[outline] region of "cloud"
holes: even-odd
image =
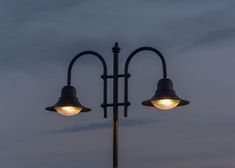
[[[86,123],[80,124],[72,127],[60,130],[54,131],[52,132],[55,133],[74,133],[84,131],[94,131],[99,130],[108,129],[112,128],[112,123],[109,121],[98,121],[100,122]],[[155,120],[145,119],[129,119],[125,120],[121,120],[120,123],[120,127],[136,127],[149,125],[156,124],[156,122]]]
[[[157,80],[161,77],[160,64],[155,57],[146,52],[140,57],[133,59],[133,66],[129,68],[132,75],[130,79],[130,100],[132,104],[130,109],[137,118],[125,120],[121,118],[120,125],[122,129],[120,152],[122,167],[140,167],[155,168],[156,166],[164,168],[173,167],[196,167],[211,168],[219,167],[234,168],[234,131],[233,88],[235,82],[233,78],[235,60],[234,55],[235,26],[234,13],[235,4],[233,0],[216,1],[212,0],[187,0],[127,1],[91,0],[87,1],[37,0],[9,0],[0,2],[0,16],[1,20],[0,41],[0,90],[1,94],[0,141],[1,158],[0,167],[14,168],[19,167],[41,167],[45,168],[71,166],[68,168],[76,168],[78,163],[83,167],[110,167],[111,163],[112,137],[108,131],[112,131],[112,124],[110,120],[97,121],[97,117],[102,117],[99,112],[72,118],[63,118],[44,111],[44,107],[54,103],[59,95],[60,89],[65,83],[67,66],[72,57],[82,50],[95,50],[106,58],[110,75],[112,71],[112,56],[111,49],[114,42],[118,41],[122,49],[120,55],[120,74],[127,55],[136,48],[142,46],[151,46],[156,47],[164,53],[167,61],[169,77],[175,81],[175,90],[181,95],[192,102],[189,106],[179,108],[170,112],[163,112],[139,106],[140,98],[149,98],[155,89]],[[77,87],[81,102],[97,111],[102,111],[99,106],[102,102],[102,82],[99,77],[102,73],[102,68],[96,59],[92,57],[81,59],[74,70],[73,79],[73,85]],[[112,101],[112,81],[109,81],[109,101]],[[120,78],[120,102],[123,97],[123,82]]]

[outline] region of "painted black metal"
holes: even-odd
[[[152,106],[154,107],[152,103],[150,102],[153,100],[165,99],[169,99],[180,100],[180,102],[178,106],[181,106],[189,104],[189,101],[181,99],[176,93],[173,87],[173,82],[169,79],[161,79],[160,81],[159,79],[158,86],[157,90],[152,98],[148,100],[143,101],[142,104],[146,106]]]
[[[127,117],[128,117],[128,105],[129,107],[128,102],[129,102],[128,99],[128,81],[129,75],[128,77],[129,71],[128,73],[129,64],[132,58],[138,53],[142,51],[151,51],[158,55],[160,58],[162,63],[163,73],[163,78],[166,79],[167,77],[167,71],[166,62],[164,58],[162,53],[156,49],[151,47],[141,47],[139,48],[138,48],[131,53],[128,57],[125,64],[125,69],[124,69],[126,77],[125,76],[124,85],[124,100],[126,104],[127,102],[127,105],[125,105],[124,110],[124,116]]]
[[[70,85],[71,86],[66,86],[62,88],[61,95],[61,96],[58,101],[54,106],[49,107],[45,108],[50,111],[54,111],[56,112],[55,106],[56,107],[68,106],[81,107],[82,109],[81,113],[82,112],[88,112],[92,110],[82,105],[79,101],[77,96],[76,89],[74,87]]]
[[[117,42],[112,49],[113,53],[113,75],[107,75],[107,67],[106,63],[104,59],[101,55],[96,52],[92,51],[85,51],[78,54],[73,58],[69,65],[68,70],[67,86],[62,89],[62,95],[59,100],[54,106],[46,108],[46,109],[51,111],[55,111],[55,107],[59,105],[63,105],[67,102],[71,102],[71,105],[78,106],[84,108],[82,112],[90,111],[90,109],[85,107],[80,104],[76,96],[76,92],[75,88],[71,84],[71,75],[73,66],[77,59],[85,55],[93,55],[99,58],[102,63],[104,71],[101,77],[104,81],[103,90],[103,104],[100,104],[104,111],[104,118],[107,118],[107,108],[112,106],[113,110],[113,168],[118,168],[118,151],[119,121],[118,123],[119,118],[118,111],[119,106],[124,106],[124,116],[127,117],[128,115],[128,107],[131,103],[128,100],[128,80],[131,75],[129,74],[128,70],[129,64],[132,58],[138,53],[142,51],[152,51],[160,57],[162,63],[163,73],[163,78],[158,83],[158,89],[153,97],[149,100],[143,102],[142,104],[148,106],[153,106],[151,100],[164,96],[171,98],[179,99],[181,100],[180,105],[185,105],[190,102],[183,100],[178,97],[173,89],[173,84],[171,80],[167,79],[167,74],[166,63],[164,58],[161,52],[154,48],[150,47],[142,47],[135,50],[129,55],[126,61],[124,70],[124,74],[119,74],[119,55],[120,49]],[[113,82],[113,103],[107,103],[107,80],[112,78]],[[119,103],[119,94],[118,96],[119,90],[119,78],[124,78],[124,102]]]
[[[118,103],[118,106],[121,106],[130,105],[130,103]],[[113,107],[115,105],[113,104],[106,104],[107,107]],[[103,107],[105,105],[103,104],[100,106]]]
[[[116,76],[119,78],[131,77],[130,76],[130,74],[120,74]],[[108,75],[106,76],[102,75],[101,78],[105,78],[112,79],[114,78],[114,75]]]
[[[101,62],[103,66],[103,75],[101,76],[107,76],[107,65],[104,59],[99,53],[92,51],[83,51],[85,52],[81,52],[74,57],[71,61],[68,68],[67,83],[67,85],[71,85],[71,81],[72,69],[75,62],[81,57],[85,55],[92,55],[97,57]],[[103,104],[107,104],[107,78],[102,78],[103,80]],[[104,118],[107,118],[107,108],[106,106],[102,106],[104,113]]]
[[[118,131],[119,126],[118,117],[119,119],[118,112],[118,94],[119,86],[118,88],[119,81],[118,83],[119,65],[119,60],[118,55],[120,51],[120,48],[118,47],[118,43],[115,43],[115,45],[112,49],[114,58],[113,56],[113,168],[118,168],[118,143],[119,129]]]

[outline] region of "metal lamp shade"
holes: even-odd
[[[177,97],[177,95],[173,88],[173,82],[169,79],[163,79],[159,80],[158,84],[158,88],[154,95],[151,99],[143,101],[142,104],[146,106],[154,106],[151,101],[153,100],[170,99],[174,100],[178,100],[180,101],[178,105],[176,106],[181,106],[189,104],[189,101],[181,99],[178,95]]]
[[[63,88],[61,92],[61,96],[58,101],[54,106],[48,107],[45,109],[51,111],[55,111],[56,113],[56,109],[54,108],[58,107],[69,106],[78,107],[82,108],[81,112],[88,112],[92,110],[82,105],[79,101],[76,93],[76,89],[72,86],[66,86],[64,87]]]

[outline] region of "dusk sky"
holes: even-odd
[[[129,81],[129,100],[132,104],[129,109],[129,118],[123,118],[123,108],[119,109],[120,123],[120,144],[119,148],[120,168],[235,168],[235,162],[235,76],[235,0],[121,0],[117,1],[109,0],[5,0],[0,0],[0,103],[0,168],[112,168],[112,108],[108,113],[108,119],[103,119],[103,114],[100,105],[102,101],[103,84],[100,76],[103,72],[102,65],[96,57],[88,56],[79,59],[73,71],[72,83],[77,89],[81,103],[91,108],[92,112],[78,115],[74,117],[63,117],[56,113],[46,111],[45,107],[53,105],[60,95],[60,90],[66,83],[66,74],[68,65],[71,59],[78,53],[85,50],[92,50],[101,54],[106,59],[110,75],[112,71],[112,54],[111,49],[116,41],[120,44],[121,49],[120,58],[120,73],[123,73],[123,66],[127,57],[134,49],[144,46],[154,47],[161,51],[166,59],[168,70],[168,77],[173,80],[175,89],[179,96],[190,101],[190,105],[179,107],[170,111],[161,111],[154,108],[142,106],[141,101],[152,97],[156,88],[157,81],[162,77],[161,60],[151,52],[143,52],[132,59],[129,70],[132,75]],[[120,79],[120,101],[123,101],[123,81]],[[109,85],[109,103],[112,99],[112,81]]]

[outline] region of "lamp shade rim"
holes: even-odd
[[[189,104],[189,101],[178,98],[168,98],[166,97],[165,99],[180,100],[179,104],[176,106],[183,106]],[[153,99],[146,100],[142,102],[142,105],[147,106],[153,106],[154,108],[154,106],[151,101],[154,100],[159,100],[164,98],[151,98]]]
[[[66,106],[71,106],[78,107],[82,108],[81,112],[87,112],[91,111],[91,109],[83,106],[81,105],[68,105]],[[55,108],[58,107],[63,107],[61,106],[63,105],[59,106],[54,105],[54,106],[47,107],[46,110],[54,112],[57,112]]]

